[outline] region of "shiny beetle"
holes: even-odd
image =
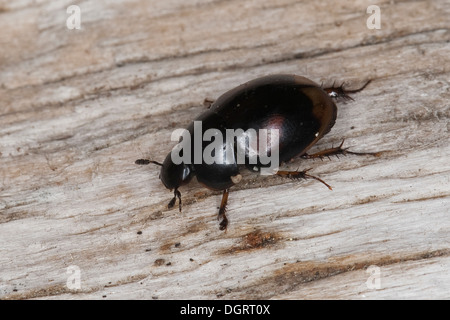
[[[282,74],[261,77],[243,84],[225,93],[212,103],[209,108],[196,119],[202,123],[202,135],[207,130],[213,128],[225,134],[226,129],[241,129],[245,131],[249,129],[277,129],[279,133],[278,158],[280,163],[288,161],[295,157],[314,158],[348,153],[357,154],[370,154],[351,152],[342,148],[342,144],[338,147],[332,148],[313,154],[307,154],[308,150],[330,131],[335,123],[337,113],[337,109],[333,98],[352,99],[348,94],[358,92],[364,89],[370,81],[357,90],[344,90],[343,86],[324,88],[312,81],[304,77],[293,75]],[[207,187],[214,190],[224,190],[218,216],[221,230],[226,230],[228,222],[225,212],[230,187],[240,182],[242,178],[240,171],[243,166],[235,162],[217,163],[207,164],[206,161],[175,164],[172,158],[172,153],[169,153],[163,163],[144,159],[137,159],[135,164],[147,164],[151,163],[161,166],[160,178],[165,187],[174,191],[174,196],[169,203],[168,207],[172,209],[178,197],[181,212],[181,195],[179,187],[188,183],[192,177],[196,176],[198,181]],[[318,180],[331,190],[330,186],[319,178],[308,174],[308,170],[299,171],[286,171],[278,170],[273,174],[293,179],[305,179],[310,178]],[[265,166],[258,159],[256,163],[250,160],[247,146],[244,167],[254,171],[258,171]],[[194,121],[187,129],[194,136]],[[207,146],[203,143],[202,150]],[[223,150],[228,150],[224,144]]]

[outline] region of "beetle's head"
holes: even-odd
[[[190,180],[192,178],[193,174],[192,170],[190,166],[183,163],[179,164],[175,164],[172,160],[171,153],[169,153],[164,161],[162,165],[160,174],[160,178],[165,187],[169,189],[176,189],[182,185],[187,184]]]
[[[152,163],[161,166],[160,178],[165,187],[171,190],[175,189],[174,190],[174,196],[168,205],[169,209],[173,207],[178,197],[179,201],[179,209],[181,213],[181,193],[177,190],[180,186],[188,183],[194,174],[191,166],[183,163],[179,164],[175,164],[172,160],[172,155],[170,152],[162,164],[156,161],[145,159],[138,159],[134,162],[139,165],[146,165]]]

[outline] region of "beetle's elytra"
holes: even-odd
[[[306,152],[320,139],[331,130],[336,120],[337,108],[333,98],[352,99],[347,95],[364,89],[368,82],[362,88],[355,90],[344,90],[342,86],[325,88],[304,77],[293,75],[282,74],[262,77],[243,84],[223,94],[204,112],[195,120],[201,124],[202,135],[210,128],[224,135],[231,129],[247,132],[251,129],[258,133],[262,129],[276,129],[278,141],[269,151],[277,150],[279,164],[288,161],[295,157],[313,158],[354,152],[347,151],[340,146],[309,155]],[[166,188],[174,190],[174,196],[169,203],[169,208],[173,207],[178,197],[181,212],[181,194],[178,189],[189,182],[192,177],[196,176],[198,181],[211,189],[224,191],[219,211],[220,229],[226,230],[228,223],[225,213],[230,188],[241,181],[240,170],[246,167],[251,170],[258,171],[268,165],[262,163],[260,149],[253,149],[256,158],[251,158],[251,148],[247,145],[243,146],[245,153],[245,163],[237,162],[237,147],[248,140],[237,135],[232,149],[227,149],[226,141],[214,152],[231,153],[233,161],[221,163],[187,161],[175,164],[171,153],[169,153],[163,163],[142,159],[136,160],[136,164],[144,164],[153,163],[161,166],[160,178]],[[319,178],[308,174],[308,170],[300,171],[287,171],[277,170],[274,174],[290,178],[312,178],[321,182],[331,189],[331,187]],[[191,136],[194,136],[195,121],[187,129]],[[202,152],[208,146],[204,141],[201,148]],[[262,138],[259,134],[257,138],[259,144]]]

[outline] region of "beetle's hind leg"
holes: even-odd
[[[225,213],[226,213],[226,209],[228,198],[229,193],[229,189],[225,189],[223,192],[223,194],[220,207],[219,209],[218,220],[220,220],[219,227],[220,230],[224,230],[226,231],[228,223],[228,220]]]
[[[357,89],[351,90],[344,89],[344,83],[343,83],[339,86],[335,86],[335,83],[330,87],[323,88],[324,91],[327,92],[330,97],[339,99],[340,98],[344,100],[355,100],[348,94],[351,94],[359,92],[366,88],[366,87],[371,81],[372,80],[368,80],[363,86]]]
[[[175,204],[177,197],[179,200],[179,212],[183,211],[182,210],[182,206],[181,195],[180,191],[177,190],[179,189],[175,189],[174,192],[174,196],[170,201],[168,205],[168,208],[171,209]]]
[[[334,147],[317,152],[313,154],[305,154],[301,156],[302,158],[307,159],[318,158],[322,159],[325,157],[335,156],[351,154],[356,155],[364,155],[379,156],[381,152],[370,153],[368,152],[353,152],[348,150],[348,148],[343,148],[343,146],[345,139],[343,139],[341,143],[338,147]]]
[[[332,187],[326,183],[326,182],[319,178],[315,176],[306,173],[312,169],[310,168],[302,171],[277,171],[275,174],[281,177],[286,177],[292,179],[310,179],[308,178],[314,179],[322,183],[330,190],[332,190]]]

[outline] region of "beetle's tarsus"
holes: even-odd
[[[219,227],[220,230],[225,231],[226,231],[228,224],[228,220],[225,213],[226,213],[227,201],[228,201],[229,189],[225,189],[223,193],[223,194],[220,207],[219,209],[218,220],[220,220]]]
[[[354,101],[354,99],[348,94],[351,94],[359,92],[365,89],[367,86],[372,80],[370,78],[363,86],[357,89],[351,90],[344,89],[344,82],[339,86],[335,86],[335,81],[334,81],[332,86],[331,87],[323,88],[324,91],[327,92],[330,97],[338,99],[340,98],[344,100],[349,100]]]
[[[301,156],[302,158],[307,159],[311,159],[320,158],[322,161],[324,157],[326,157],[330,160],[330,156],[336,156],[339,160],[339,155],[343,155],[346,156],[347,154],[360,155],[380,156],[382,152],[355,152],[347,150],[350,148],[343,148],[343,145],[345,140],[344,138],[338,147],[334,147],[324,150],[318,152],[313,154],[305,154]]]
[[[322,161],[324,157],[327,157],[331,161],[330,156],[334,156],[333,155],[338,157],[339,154],[344,155],[351,152],[347,151],[348,148],[342,148],[342,147],[345,140],[344,138],[338,147],[334,147],[324,150],[318,152],[313,154],[305,154],[301,156],[301,157],[305,159],[309,159],[320,158]]]
[[[311,178],[316,180],[320,182],[326,186],[329,190],[332,190],[332,187],[326,183],[326,182],[319,178],[315,176],[308,174],[307,172],[311,170],[313,168],[311,168],[301,171],[279,171],[275,174],[282,177],[286,177],[290,179],[306,179]]]
[[[179,212],[182,212],[182,203],[180,190],[179,192],[178,189],[175,189],[174,192],[174,196],[170,201],[168,205],[169,210],[170,209],[174,207],[177,197],[179,200]]]

